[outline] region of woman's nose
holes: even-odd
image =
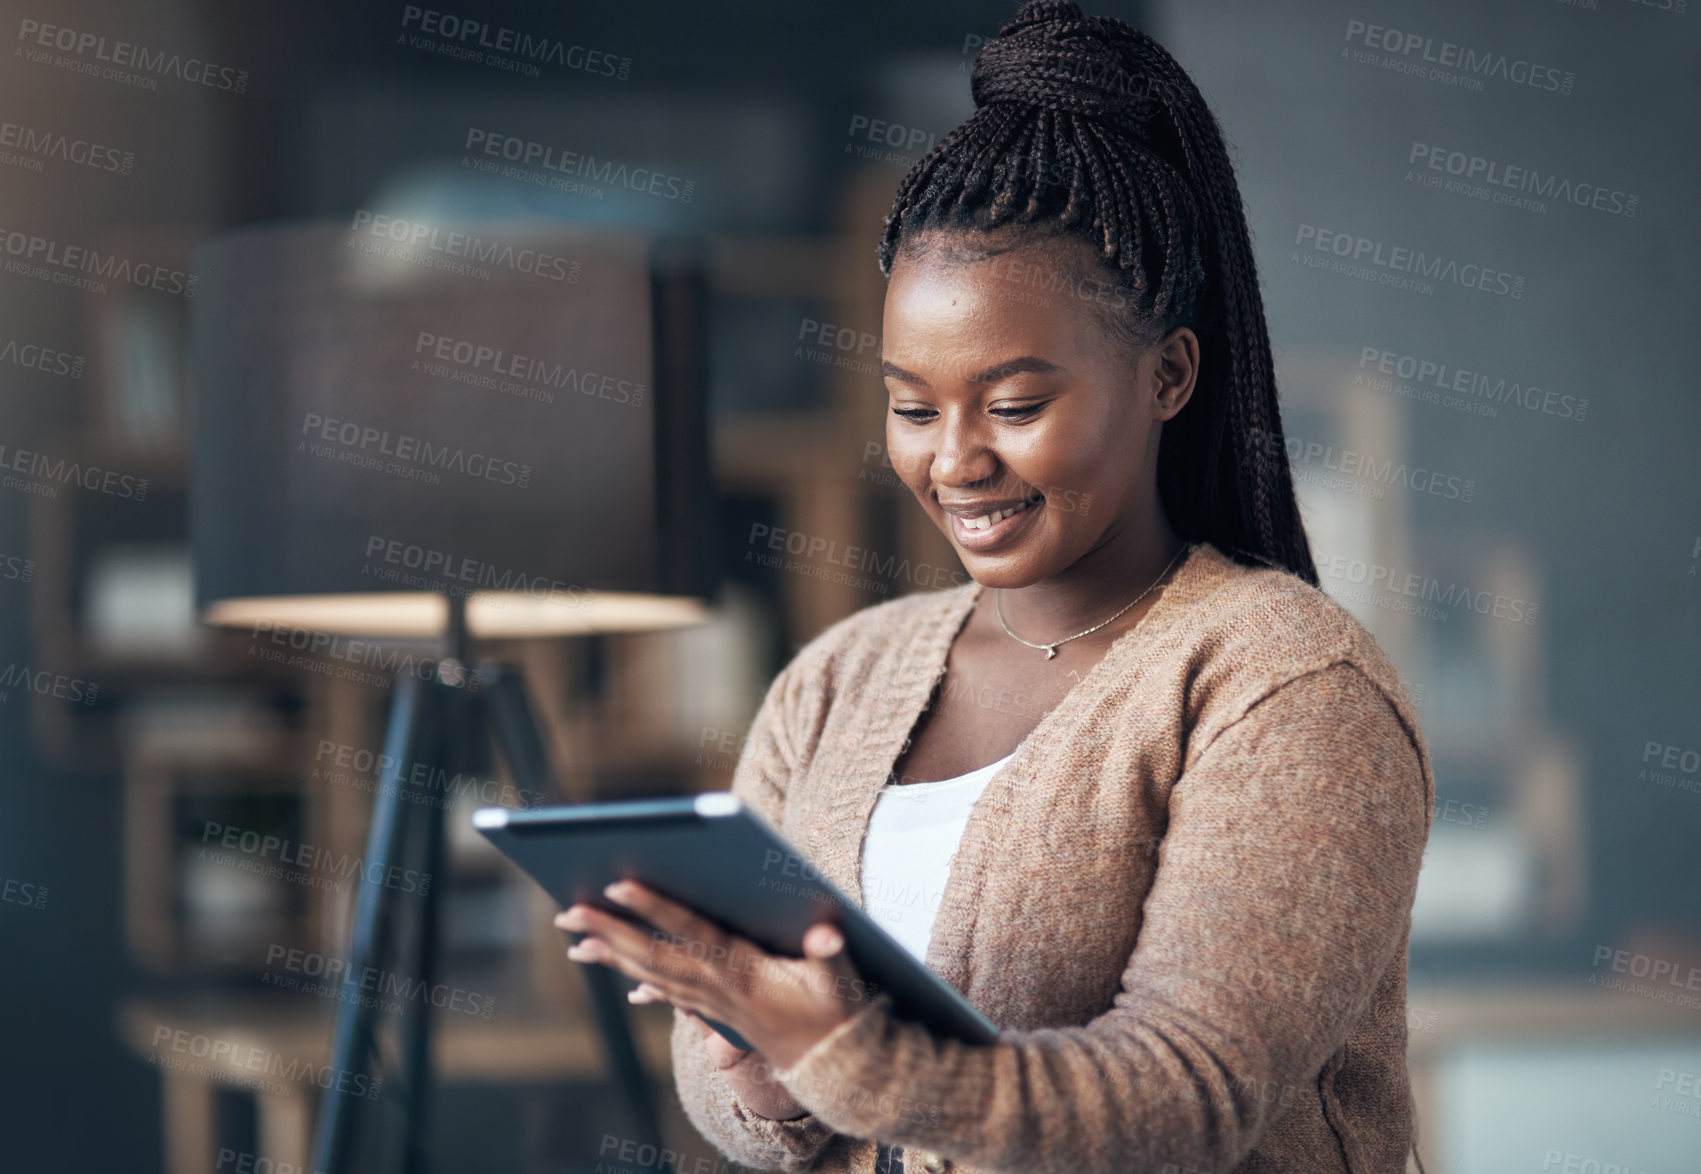
[[[940,433],[932,464],[932,477],[935,482],[961,486],[985,480],[996,470],[998,462],[988,445],[984,432],[973,422],[951,422],[942,420]]]

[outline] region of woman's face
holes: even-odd
[[[894,470],[953,544],[970,576],[986,586],[1017,588],[1059,575],[1091,551],[1159,538],[1139,531],[1158,518],[1155,475],[1161,423],[1177,414],[1190,395],[1197,366],[1197,338],[1184,327],[1137,354],[1105,329],[1099,309],[1122,295],[1092,280],[1098,272],[1085,242],[1040,239],[974,261],[950,257],[942,246],[895,260],[888,282],[883,321],[883,369],[889,396],[886,443]]]

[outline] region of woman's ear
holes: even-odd
[[[1159,419],[1166,421],[1174,417],[1188,401],[1196,384],[1200,352],[1199,341],[1192,329],[1184,326],[1171,331],[1154,347],[1154,375],[1158,383],[1156,405]]]

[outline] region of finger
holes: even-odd
[[[831,923],[823,922],[811,926],[804,936],[802,943],[806,959],[823,969],[834,993],[853,1002],[863,1002],[872,997],[872,990],[860,980],[859,972],[850,959],[843,933]]]
[[[652,927],[647,961],[651,967],[673,975],[692,974],[699,983],[710,971],[727,971],[716,980],[725,985],[730,974],[732,987],[748,989],[750,975],[762,973],[769,955],[754,943],[728,932],[690,908],[638,882],[627,880],[608,885],[603,894],[628,910]],[[639,961],[646,961],[634,952],[630,956]]]
[[[600,940],[594,937],[586,936],[577,942],[569,944],[566,951],[567,957],[571,960],[583,963],[600,963],[604,961],[604,953],[599,949]]]
[[[648,982],[640,982],[636,988],[628,993],[628,1001],[635,1004],[665,1003],[667,1001],[663,992],[653,984]]]
[[[576,961],[600,963],[639,983],[648,982],[667,992],[670,988],[661,977],[653,973],[640,963],[598,937],[587,937],[568,949],[568,956]]]
[[[845,945],[842,933],[832,923],[822,922],[811,926],[806,932],[802,942],[805,956],[818,959],[832,958],[840,955]]]
[[[568,948],[568,957],[575,961],[602,964],[624,975],[654,993],[651,997],[690,1012],[697,1011],[718,1017],[725,1013],[716,997],[720,992],[714,988],[713,976],[698,965],[676,966],[663,959],[657,959],[643,948],[620,950],[599,935],[586,937]]]
[[[718,927],[688,907],[664,896],[652,889],[633,881],[623,881],[608,886],[604,892],[605,896],[633,912],[649,924],[678,938],[707,941],[711,937],[724,936]]]
[[[565,929],[594,935],[613,951],[637,961],[648,957],[656,947],[654,931],[634,925],[624,918],[589,905],[578,904],[557,916],[555,923]]]

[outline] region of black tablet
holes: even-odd
[[[801,958],[803,933],[814,923],[831,920],[844,935],[849,956],[861,978],[891,996],[893,1014],[925,1025],[936,1035],[969,1043],[991,1043],[998,1031],[991,1022],[832,885],[783,838],[731,793],[713,792],[695,796],[528,809],[484,808],[473,813],[474,826],[548,892],[563,907],[582,902],[633,920],[632,913],[603,896],[603,887],[621,878],[641,882],[773,953]],[[711,1023],[731,1044],[749,1047],[731,1027]]]

